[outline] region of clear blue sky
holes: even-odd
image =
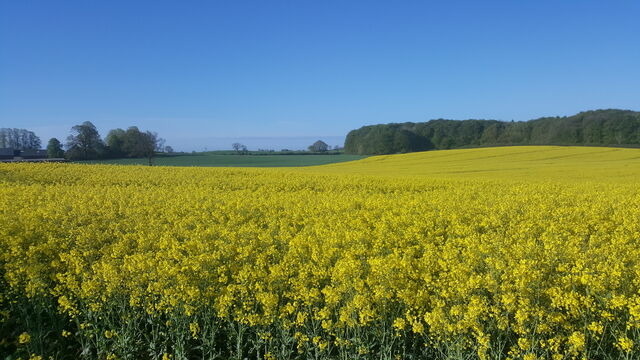
[[[349,130],[368,124],[427,120],[431,118],[525,120],[543,116],[570,115],[583,110],[601,108],[640,109],[640,1],[285,1],[67,1],[0,0],[0,126],[32,129],[46,142],[50,136],[65,139],[71,126],[89,119],[105,134],[109,129],[134,125],[155,131],[180,150],[228,148],[232,139],[243,138],[252,147],[294,147],[291,142],[326,137],[331,144],[340,142]]]

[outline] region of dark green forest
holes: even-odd
[[[640,146],[640,112],[625,110],[608,109],[582,112],[573,116],[557,117],[546,117],[522,122],[490,120],[450,120],[440,119],[417,123],[395,123],[365,126],[348,133],[345,143],[345,152],[360,155],[400,153],[440,149],[488,146],[529,145],[576,145],[599,146]]]

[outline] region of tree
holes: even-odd
[[[143,151],[144,155],[148,160],[149,167],[153,165],[153,158],[155,157],[156,151],[160,148],[160,143],[164,144],[164,139],[160,139],[155,132],[147,131],[143,133],[142,138],[144,153]]]
[[[308,147],[309,151],[314,152],[325,152],[329,149],[329,145],[324,142],[320,140],[318,140],[310,146]]]
[[[248,151],[247,147],[245,145],[235,142],[237,143],[233,143],[232,146],[235,151],[240,154],[246,154]]]
[[[41,143],[41,139],[32,132],[25,129],[7,128],[0,128],[0,148],[12,148],[18,150],[36,150],[40,149]]]
[[[105,140],[108,150],[109,157],[118,158],[127,156],[125,149],[126,134],[125,130],[118,128],[119,129],[114,129],[109,132],[106,137]]]
[[[86,121],[81,124],[72,127],[72,133],[67,139],[67,157],[74,160],[78,159],[79,160],[96,159],[100,157],[104,154],[105,147],[97,129],[91,122]]]
[[[60,141],[56,138],[51,138],[48,143],[47,148],[47,153],[49,158],[63,158],[64,156],[64,150],[62,149],[62,145]]]
[[[169,154],[172,154],[174,151],[174,149],[170,146],[165,146],[164,151]]]
[[[152,165],[156,150],[158,150],[159,139],[157,133],[148,131],[144,132],[140,131],[135,125],[127,129],[124,135],[123,149],[127,157],[139,158],[143,157],[148,159],[150,167]]]
[[[105,140],[107,147],[109,156],[116,158],[127,157],[136,158],[145,157],[150,159],[150,163],[156,152],[162,152],[169,148],[164,146],[165,140],[158,137],[157,133],[148,131],[144,132],[140,131],[136,126],[131,126],[126,131],[122,129],[114,129],[109,132]]]
[[[123,149],[127,157],[138,158],[142,157],[146,157],[146,152],[147,150],[143,133],[135,126],[130,126],[124,134]]]
[[[153,132],[155,133],[153,133],[156,138],[156,151],[159,152],[163,152],[165,149],[165,144],[166,140],[162,138],[158,137],[157,133]]]

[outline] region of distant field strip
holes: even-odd
[[[187,154],[188,155],[164,156],[157,157],[153,160],[153,164],[157,166],[190,166],[213,167],[297,167],[321,165],[339,162],[358,160],[365,156],[340,154],[341,155],[240,155],[198,154],[193,155]],[[132,159],[119,159],[84,161],[79,163],[98,164],[139,165],[147,165],[149,160],[142,158],[136,158]]]
[[[0,164],[0,352],[10,359],[263,359],[501,360],[640,359],[640,150],[628,149],[560,147],[506,147],[428,152],[374,157],[348,163],[300,168],[233,168],[59,164]]]

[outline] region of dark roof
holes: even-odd
[[[28,149],[26,150],[22,150],[20,153],[21,156],[38,155],[46,155],[48,151],[44,150],[38,150],[32,149]]]

